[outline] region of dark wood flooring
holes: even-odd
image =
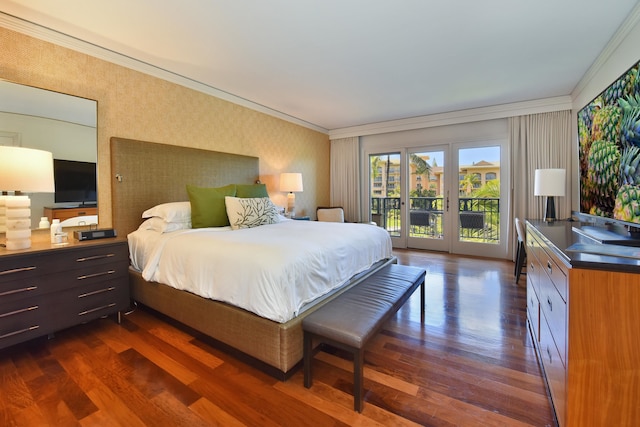
[[[339,353],[319,352],[314,360],[314,386],[305,390],[301,370],[283,383],[208,345],[207,341],[140,306],[119,325],[111,319],[102,319],[57,333],[54,339],[39,339],[0,351],[0,426],[333,426],[552,426],[554,421],[536,355],[527,332],[525,275],[514,285],[514,263],[420,251],[397,250],[401,264],[424,266],[427,270],[427,313],[425,323],[421,325],[417,292],[377,336],[366,353],[364,412],[353,412],[352,363]]]

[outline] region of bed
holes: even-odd
[[[208,341],[280,379],[284,380],[299,366],[303,355],[301,322],[305,316],[385,265],[394,262],[386,232],[368,224],[321,223],[312,221],[296,221],[282,218],[270,224],[246,230],[183,229],[155,237],[163,244],[156,244],[155,249],[145,249],[140,252],[131,237],[132,265],[129,271],[132,299],[205,335]],[[247,247],[253,242],[272,241],[276,235],[305,236],[298,239],[291,238],[280,251],[284,260],[275,261],[263,253],[255,258],[268,261],[263,267],[272,266],[296,257],[298,253],[309,251],[316,257],[326,257],[315,252],[314,248],[331,244],[331,240],[318,240],[309,233],[317,227],[342,227],[341,232],[354,227],[356,233],[349,241],[356,241],[359,234],[383,232],[386,237],[380,237],[381,255],[372,254],[366,269],[359,263],[353,276],[347,281],[330,276],[325,287],[312,293],[299,295],[297,299],[275,298],[286,310],[272,313],[234,300],[238,294],[246,294],[247,285],[254,286],[255,278],[266,275],[275,277],[272,287],[256,292],[270,295],[291,269],[287,267],[269,274],[251,273],[240,264],[232,268],[242,272],[245,281],[220,277],[219,283],[229,284],[234,280],[233,287],[244,291],[232,293],[230,299],[216,293],[216,299],[200,296],[187,286],[183,275],[194,268],[185,266],[184,271],[178,271],[183,261],[177,262],[171,273],[159,273],[147,266],[168,265],[168,260],[178,255],[180,250],[171,251],[169,243],[195,238],[201,240],[203,246],[219,246],[205,243],[205,239],[222,239],[221,248],[235,245],[224,239],[245,238]],[[154,206],[187,200],[186,183],[208,188],[230,184],[253,184],[259,176],[259,160],[253,157],[118,138],[111,138],[112,196],[113,224],[119,236],[139,236],[143,212]],[[313,276],[313,269],[299,275],[315,284],[323,280],[327,269],[320,267],[315,270],[324,274]],[[225,253],[218,253],[215,258],[221,258],[216,272],[232,262],[222,259]],[[340,242],[331,252],[344,258]],[[360,244],[364,247],[372,243],[365,239]],[[323,229],[325,235],[336,232]],[[324,259],[333,265],[339,261]]]

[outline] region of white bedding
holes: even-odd
[[[391,238],[384,229],[372,225],[291,220],[284,220],[279,223],[232,231],[209,228],[181,230],[163,234],[148,230],[138,230],[128,235],[132,266],[142,272],[144,280],[163,283],[204,297],[226,302],[277,322],[285,322],[296,316],[305,304],[343,285],[354,275],[366,270],[378,261],[392,256]]]

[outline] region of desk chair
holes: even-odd
[[[524,227],[523,223],[518,219],[520,218],[515,218],[515,224],[517,235],[516,263],[514,273],[516,279],[516,283],[518,282],[521,274],[523,266],[525,266],[526,262],[526,236]]]

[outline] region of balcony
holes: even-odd
[[[458,237],[460,241],[488,243],[499,243],[500,239],[499,224],[499,198],[469,198],[460,197],[458,204]],[[414,197],[409,199],[409,214],[410,218],[409,231],[409,237],[443,239],[443,223],[444,201],[443,197]],[[402,220],[400,216],[400,197],[387,197],[385,198],[371,198],[371,210],[372,220],[387,230],[392,237],[399,237],[402,225]]]

